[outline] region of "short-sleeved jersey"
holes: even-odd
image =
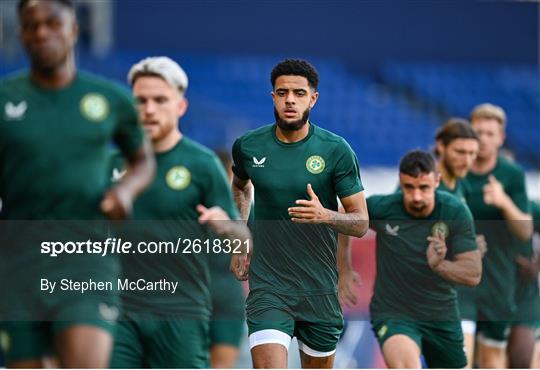
[[[466,179],[471,188],[468,204],[475,220],[477,233],[485,236],[488,250],[483,259],[483,274],[481,282],[477,289],[481,292],[486,301],[492,302],[494,306],[501,308],[500,314],[509,318],[514,305],[513,297],[516,281],[516,271],[515,256],[523,244],[511,233],[501,211],[496,207],[484,204],[483,188],[488,182],[489,175],[493,175],[502,185],[506,193],[521,211],[528,213],[528,200],[525,185],[525,178],[524,171],[516,164],[505,158],[500,156],[494,169],[488,173],[480,175],[469,172]]]
[[[198,223],[197,205],[201,204],[207,207],[219,206],[233,219],[238,219],[238,212],[234,203],[225,171],[218,157],[209,149],[184,136],[176,146],[166,152],[156,154],[157,167],[155,180],[151,185],[135,202],[133,214],[134,222],[126,229],[121,230],[133,241],[171,241],[176,244],[179,237],[185,240],[214,240],[215,236]],[[208,318],[210,314],[209,275],[208,258],[224,258],[215,255],[211,243],[209,252],[204,248],[198,253],[192,248],[188,248],[189,253],[183,252],[186,245],[182,243],[176,254],[127,254],[122,257],[123,277],[132,280],[143,278],[147,280],[156,281],[164,278],[179,283],[177,291],[172,295],[170,291],[152,292],[149,297],[145,292],[130,292],[123,297],[127,308],[139,311],[147,310],[154,313],[174,316],[178,318]],[[122,173],[121,164],[113,160],[112,177]]]
[[[131,155],[141,147],[143,135],[131,98],[123,89],[98,77],[79,72],[68,87],[58,90],[45,89],[35,85],[27,74],[21,74],[2,80],[0,86],[0,175],[0,197],[3,203],[0,219],[93,219],[102,218],[99,205],[108,184],[108,159],[110,142],[115,141],[126,155]]]
[[[457,179],[454,189],[449,189],[441,178],[441,180],[438,189],[439,191],[443,191],[451,194],[455,196],[459,199],[466,204],[470,193],[470,188],[466,180],[462,179]]]
[[[337,281],[336,259],[337,235],[330,227],[323,225],[309,225],[292,223],[287,209],[294,206],[297,199],[309,199],[306,185],[311,184],[321,203],[326,208],[337,211],[337,197],[343,198],[361,192],[363,188],[360,178],[358,163],[355,154],[343,138],[310,123],[308,135],[301,141],[294,143],[283,143],[276,136],[276,124],[268,125],[250,132],[236,140],[233,147],[233,171],[240,179],[250,179],[254,186],[255,198],[253,231],[254,235],[254,253],[250,271],[250,289],[270,289],[285,295],[300,295],[323,294],[335,292]]]
[[[372,196],[367,200],[370,217],[370,227],[377,232],[377,247],[376,251],[377,273],[373,297],[370,308],[372,319],[450,320],[459,320],[456,293],[452,284],[434,272],[429,266],[426,254],[429,243],[426,237],[434,235],[436,230],[441,230],[445,238],[448,250],[446,258],[452,260],[455,255],[476,249],[474,225],[470,212],[466,206],[455,197],[437,190],[434,211],[426,218],[415,218],[406,212],[403,202],[403,194],[399,192],[384,196]]]

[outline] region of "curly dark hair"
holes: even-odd
[[[399,172],[416,178],[424,174],[428,174],[436,171],[436,165],[435,160],[431,154],[427,152],[418,149],[409,152],[402,158],[399,165]]]
[[[271,73],[271,83],[273,88],[275,88],[275,83],[277,78],[284,75],[301,76],[306,78],[310,87],[315,90],[317,90],[319,79],[318,74],[316,70],[310,63],[305,60],[297,59],[286,59],[276,65],[273,69]]]

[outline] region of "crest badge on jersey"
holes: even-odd
[[[435,236],[440,233],[441,234],[442,234],[444,238],[448,237],[449,231],[447,224],[443,222],[438,222],[434,224],[432,228],[432,235]]]
[[[182,190],[186,188],[190,184],[191,180],[191,173],[186,167],[182,166],[175,166],[168,171],[166,175],[166,182],[169,187],[174,190]]]
[[[106,119],[108,115],[109,111],[109,104],[107,100],[103,95],[96,93],[87,93],[81,100],[80,105],[80,109],[83,116],[89,120],[95,122],[100,122]]]
[[[324,159],[320,156],[316,155],[313,155],[308,158],[306,162],[306,167],[309,172],[313,174],[319,174],[324,171],[325,167],[325,163]]]
[[[388,329],[387,325],[383,325],[378,331],[377,333],[378,337],[382,339],[385,335],[387,333]]]

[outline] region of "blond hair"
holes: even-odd
[[[471,113],[470,120],[472,124],[475,120],[484,119],[493,119],[499,122],[503,131],[505,130],[506,126],[507,119],[505,111],[500,107],[496,105],[488,103],[483,103],[475,107]]]

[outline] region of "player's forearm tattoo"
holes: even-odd
[[[247,222],[249,215],[251,206],[253,187],[250,183],[241,188],[238,187],[233,184],[233,192],[234,200],[239,210],[241,219]]]
[[[364,236],[367,231],[369,227],[369,221],[368,216],[363,214],[359,212],[341,213],[333,211],[330,211],[330,218],[327,223],[331,227],[338,232],[347,235],[358,237]]]

